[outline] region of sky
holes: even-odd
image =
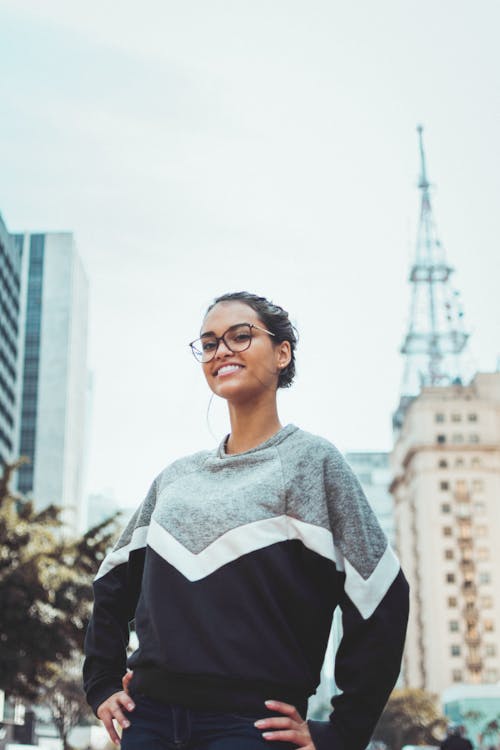
[[[398,403],[403,367],[399,348],[409,321],[410,289],[407,279],[414,253],[419,208],[417,124],[422,123],[435,218],[448,262],[456,269],[452,284],[461,292],[470,339],[467,370],[495,370],[500,352],[499,240],[500,236],[500,45],[500,7],[495,0],[461,1],[337,0],[208,0],[69,3],[57,0],[1,0],[0,13],[0,211],[10,231],[73,231],[90,284],[89,366],[94,380],[87,491],[112,493],[121,505],[137,505],[160,469],[179,456],[216,445],[228,429],[224,403],[212,403],[207,420],[210,392],[186,344],[197,336],[206,305],[219,293],[244,289],[267,296],[287,309],[300,334],[296,384],[279,396],[281,419],[331,439],[342,450],[390,450],[392,443],[391,413]]]

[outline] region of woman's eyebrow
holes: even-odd
[[[200,338],[202,338],[208,336],[216,336],[216,333],[213,331],[207,331],[200,333]],[[240,322],[232,325],[228,328],[226,329],[225,333],[233,328],[237,327],[241,325],[250,325],[249,323],[245,322]]]

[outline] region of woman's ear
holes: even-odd
[[[290,342],[284,341],[280,342],[278,352],[278,369],[281,370],[285,368],[289,364],[291,360],[291,347]]]

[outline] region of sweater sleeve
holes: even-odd
[[[102,702],[115,692],[122,690],[122,678],[126,670],[126,651],[129,641],[130,623],[134,618],[140,592],[144,561],[147,531],[156,500],[156,479],[143,502],[134,514],[112,550],[104,559],[94,581],[94,606],[87,630],[84,647],[85,657],[83,668],[84,688],[88,702],[95,713]]]
[[[316,750],[364,750],[369,740],[399,675],[409,610],[409,587],[396,557],[378,523],[358,480],[341,454],[333,446],[324,462],[324,480],[330,524],[336,552],[337,566],[343,586],[339,603],[342,611],[343,634],[335,657],[335,682],[342,692],[331,699],[333,710],[327,722],[309,721],[310,731]]]

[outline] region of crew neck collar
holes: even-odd
[[[237,458],[251,454],[276,445],[298,429],[296,426],[290,423],[284,426],[264,442],[248,450],[241,452],[228,454],[225,450],[225,445],[230,435],[226,435],[219,445],[217,452],[218,457],[226,460],[228,459]]]

